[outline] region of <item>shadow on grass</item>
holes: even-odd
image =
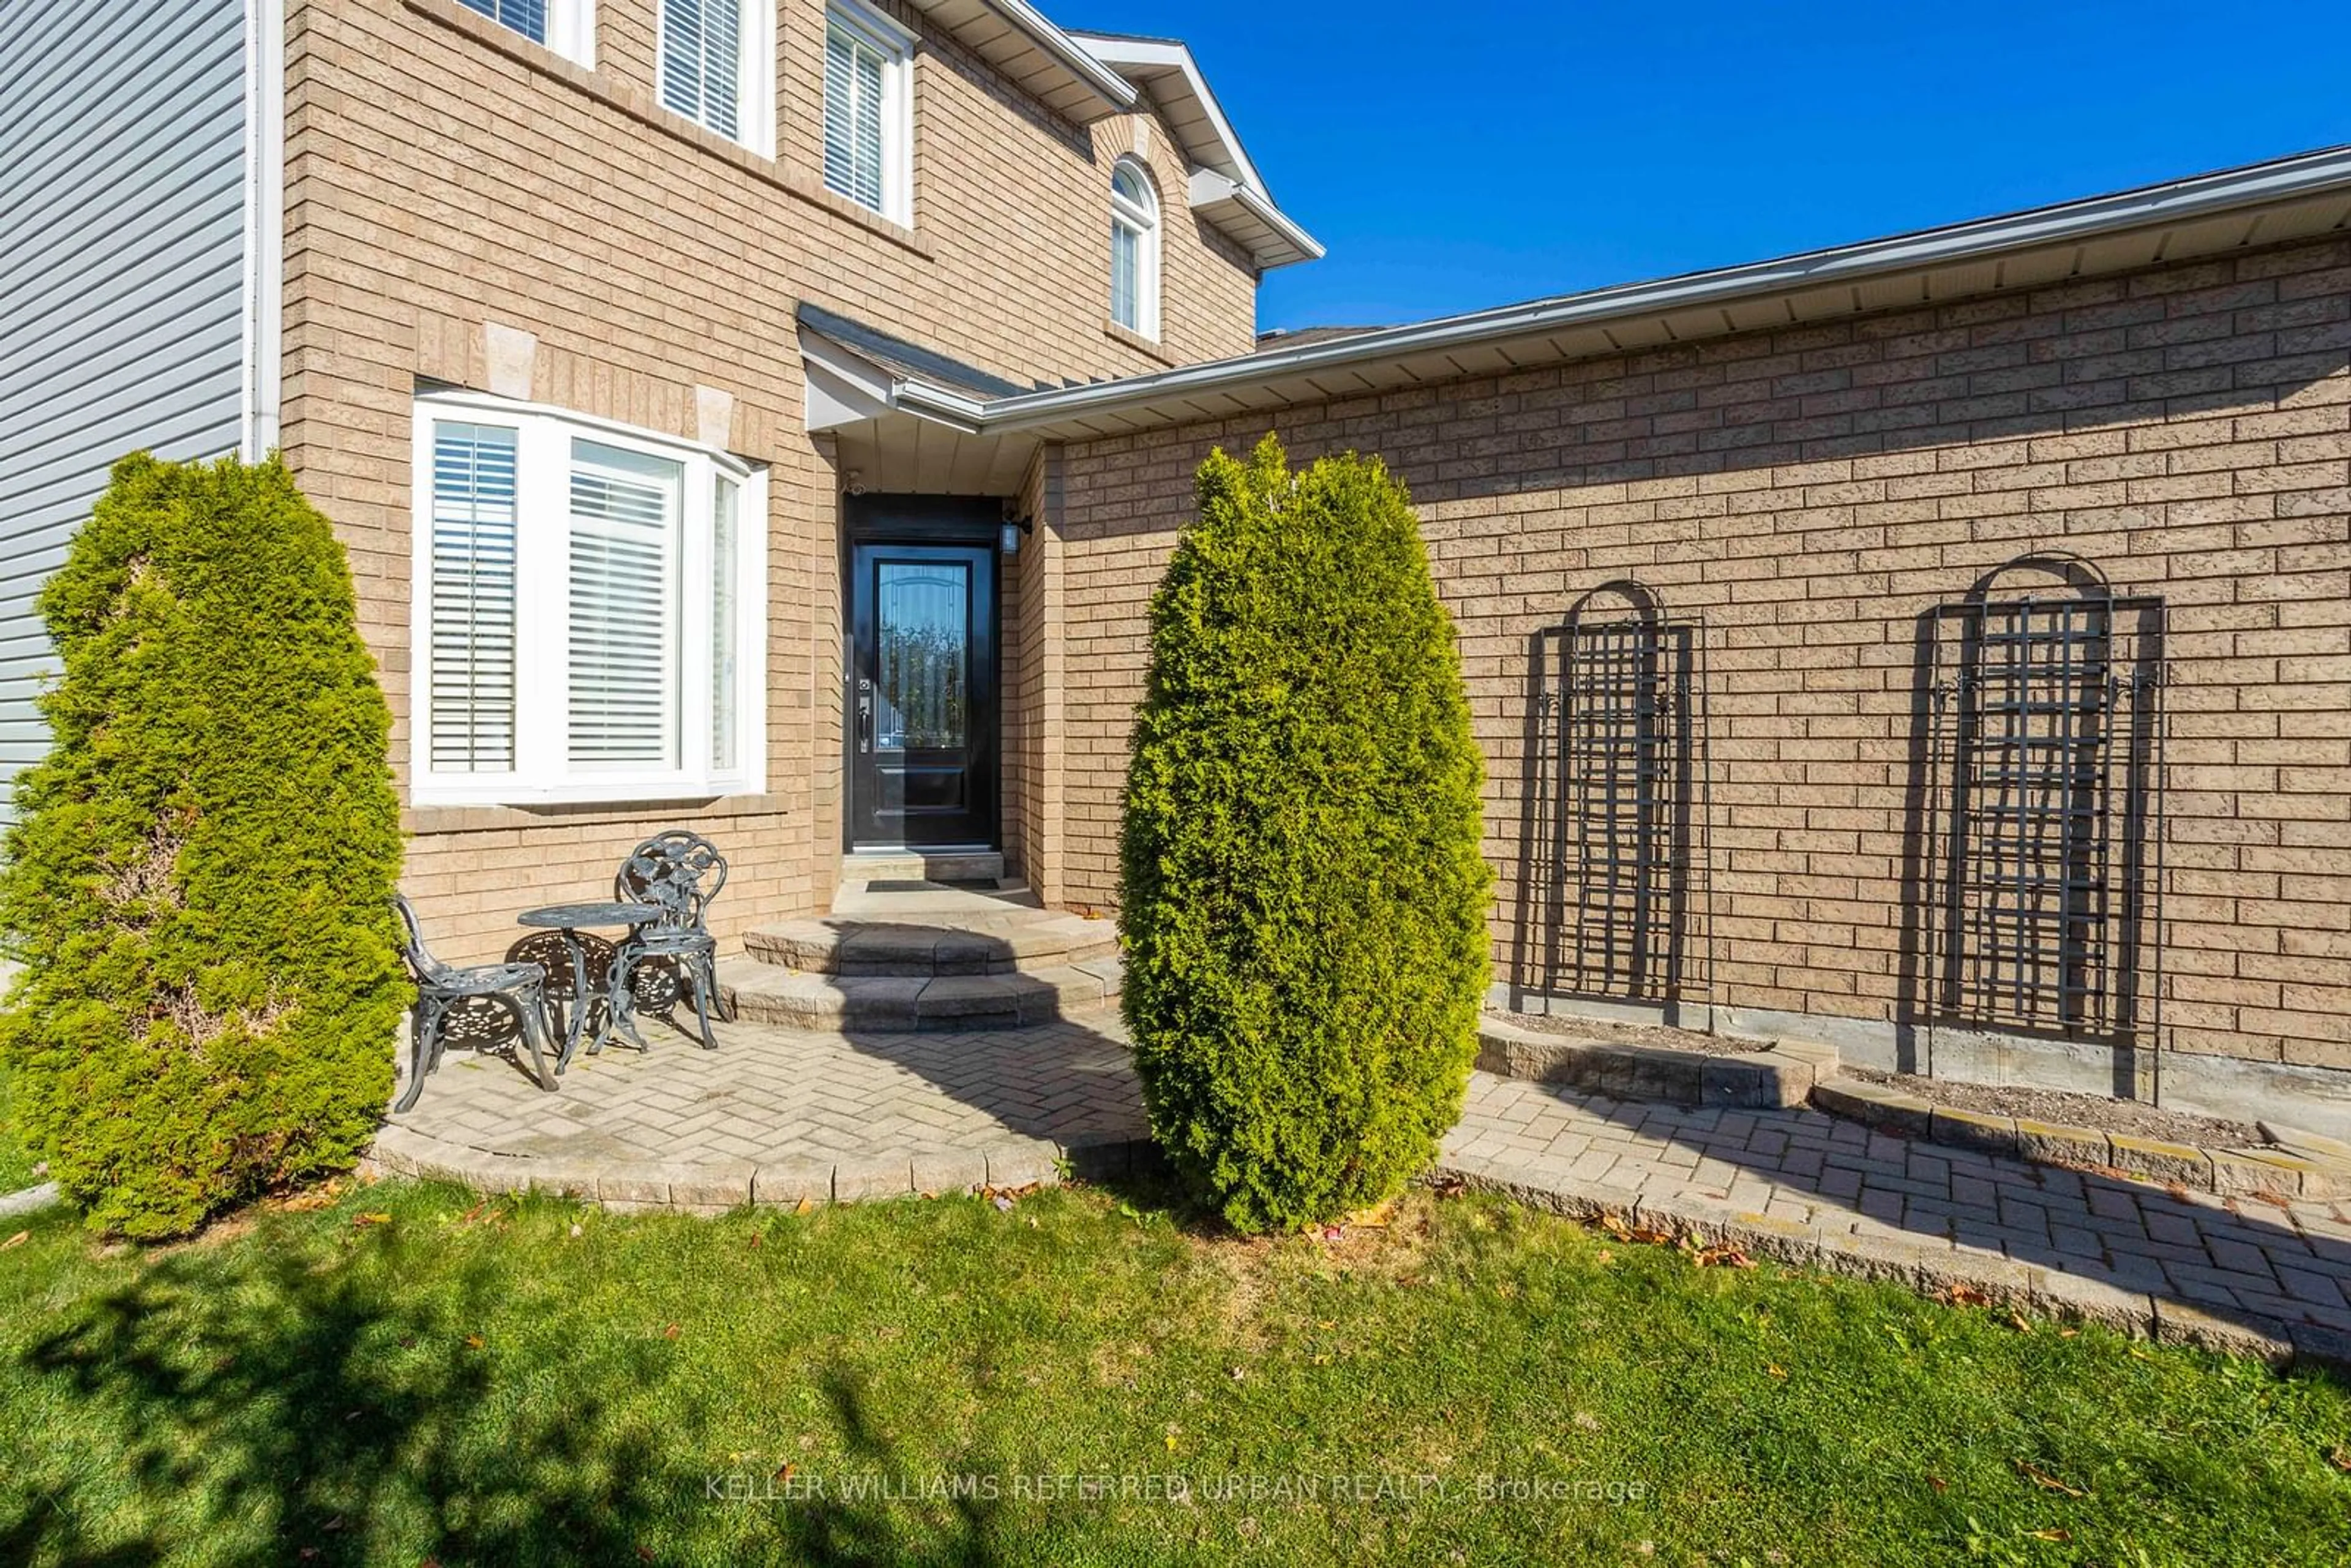
[[[567,1377],[559,1349],[537,1361],[523,1348],[503,1363],[464,1331],[501,1289],[495,1260],[415,1290],[295,1239],[277,1248],[267,1238],[158,1255],[132,1282],[76,1302],[19,1356],[20,1386],[48,1396],[57,1422],[45,1440],[77,1461],[58,1473],[17,1475],[0,1511],[0,1562],[123,1565],[166,1562],[591,1563],[757,1560],[835,1564],[988,1564],[1003,1559],[998,1503],[987,1498],[827,1495],[741,1511],[715,1491],[697,1402],[657,1342],[586,1359]],[[904,1474],[850,1373],[820,1373],[853,1466],[876,1478]]]

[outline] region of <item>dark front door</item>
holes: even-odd
[[[955,544],[860,542],[853,547],[851,571],[852,652],[849,697],[850,834],[856,846],[985,846],[997,844],[997,676],[995,555],[991,549]]]

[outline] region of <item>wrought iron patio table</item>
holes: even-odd
[[[642,1051],[649,1049],[634,1026],[631,995],[623,965],[606,964],[602,997],[590,995],[590,967],[580,936],[581,931],[622,926],[632,932],[662,918],[661,907],[644,903],[611,901],[578,903],[528,910],[517,917],[523,926],[559,931],[569,955],[574,983],[574,1002],[557,1070],[560,1072],[569,1066],[586,1032],[590,1055],[599,1054],[606,1045],[621,1040]]]

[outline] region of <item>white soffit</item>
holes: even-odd
[[[910,0],[916,9],[1056,113],[1081,125],[1131,110],[1138,99],[1136,89],[1024,0]]]
[[[1768,261],[1573,294],[1126,379],[1008,397],[987,403],[982,427],[1073,439],[1216,417],[1237,407],[1231,399],[1271,396],[1269,403],[1386,390],[1502,367],[1545,363],[2078,279],[2351,230],[2351,147],[2340,147],[2141,189]]]
[[[1280,210],[1186,46],[1180,41],[1075,32],[1071,39],[1105,67],[1147,89],[1191,166],[1187,200],[1194,212],[1246,247],[1261,269],[1321,258],[1325,247]]]

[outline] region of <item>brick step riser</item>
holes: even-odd
[[[1116,993],[1099,998],[1065,998],[1044,995],[999,1007],[926,1015],[917,1004],[911,1016],[904,1007],[862,1007],[852,1004],[834,1009],[813,1009],[727,990],[739,1020],[810,1032],[857,1033],[965,1033],[1034,1027],[1053,1022],[1092,1019],[1115,1015],[1120,1002]]]
[[[836,945],[793,941],[762,941],[755,936],[745,938],[747,955],[761,963],[804,973],[848,977],[934,977],[1026,974],[1115,956],[1119,947],[1115,936],[1017,956],[967,953],[955,956],[925,956],[914,953],[844,956]]]

